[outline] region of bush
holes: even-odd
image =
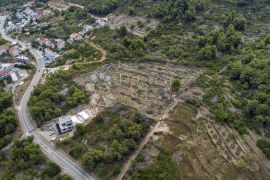
[[[79,137],[84,135],[86,133],[86,129],[84,125],[80,124],[77,124],[76,127],[75,135]]]
[[[214,60],[216,57],[217,50],[216,46],[210,45],[206,45],[206,46],[202,48],[199,52],[199,56],[201,59],[208,60]]]
[[[84,151],[84,147],[81,145],[77,145],[71,149],[69,153],[72,157],[76,159],[80,158]]]
[[[60,167],[56,164],[52,162],[49,162],[46,166],[42,173],[42,174],[45,178],[46,176],[51,178],[54,177],[60,173],[61,171]]]
[[[8,42],[4,39],[0,38],[0,46],[6,44]]]
[[[171,87],[174,92],[178,92],[180,88],[181,84],[180,80],[174,80],[171,85]]]
[[[270,143],[264,140],[258,140],[256,145],[259,147],[266,156],[269,160],[270,158]]]
[[[151,167],[142,170],[138,172],[133,174],[132,179],[137,180],[144,179],[146,179],[151,180],[149,179],[158,180],[165,179],[172,180],[181,179],[179,169],[176,163],[171,160],[171,154],[163,150],[161,150],[157,158]]]
[[[198,108],[199,107],[203,104],[198,100],[194,99],[186,99],[186,101],[185,102],[194,106]]]
[[[266,45],[270,45],[270,35],[267,35],[264,39],[264,41]]]

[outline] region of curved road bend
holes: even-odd
[[[77,164],[73,161],[63,152],[58,150],[52,145],[41,135],[40,135],[38,131],[35,131],[35,127],[32,123],[31,119],[29,116],[28,106],[27,104],[30,98],[31,93],[36,85],[38,85],[41,78],[44,67],[44,63],[41,54],[41,52],[35,49],[30,47],[29,49],[32,54],[35,58],[37,62],[37,71],[28,87],[23,96],[18,107],[18,114],[21,125],[25,132],[34,136],[35,142],[39,144],[41,149],[46,155],[48,157],[53,161],[58,164],[61,168],[75,179],[78,180],[95,180],[88,173]],[[16,42],[22,46],[23,48],[27,48],[26,43],[12,38],[8,36],[4,33],[3,28],[6,17],[0,16],[0,29],[2,37],[8,41],[12,42]]]

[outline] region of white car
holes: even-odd
[[[54,135],[56,133],[52,131],[49,135],[50,136]]]

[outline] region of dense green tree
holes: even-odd
[[[246,19],[244,17],[240,17],[240,16],[236,11],[232,11],[232,12],[225,16],[224,25],[225,28],[227,28],[231,25],[233,25],[236,30],[240,31],[244,31],[246,28]]]
[[[196,12],[198,12],[204,10],[204,3],[205,2],[201,1],[195,7],[191,5],[192,2],[185,0],[175,0],[177,1],[169,0],[164,0],[156,10],[155,13],[156,17],[160,18],[165,22],[173,22],[171,21],[177,22],[178,20],[183,19],[186,21],[191,22],[189,21],[194,21],[196,17]]]
[[[257,142],[257,146],[261,149],[266,156],[266,157],[270,159],[270,143],[264,140],[258,140]]]
[[[202,48],[199,52],[199,56],[201,59],[208,60],[214,60],[216,57],[217,50],[216,46],[208,45],[206,45],[206,46]]]
[[[270,45],[270,34],[268,35],[264,38],[264,41],[266,45]]]
[[[85,150],[84,146],[79,144],[80,145],[77,145],[70,150],[69,153],[72,157],[76,159],[80,158],[85,151]]]
[[[161,180],[165,179],[172,180],[181,179],[179,169],[175,163],[171,160],[171,154],[163,150],[162,149],[157,158],[151,167],[140,171],[140,172],[134,174],[132,178],[134,180],[141,180],[139,179],[150,180],[154,179],[157,180]]]
[[[3,111],[0,115],[0,138],[10,134],[13,133],[16,129],[17,125],[17,121],[16,116],[13,110],[11,109],[7,109]]]
[[[56,73],[51,76],[44,85],[40,85],[34,89],[29,102],[30,111],[33,116],[35,120],[37,120],[38,125],[40,125],[46,121],[50,120],[57,117],[62,116],[63,112],[80,104],[85,102],[87,97],[85,92],[76,87],[72,81],[70,81],[71,74],[68,72],[63,71],[63,72]],[[68,93],[61,93],[61,91],[67,89]],[[69,85],[64,85],[67,83]]]
[[[117,30],[119,35],[122,36],[128,35],[127,34],[127,30],[126,26],[122,26]]]
[[[95,0],[91,1],[88,5],[89,12],[97,15],[106,15],[113,11],[114,10],[118,7],[119,7],[122,1],[120,0]]]
[[[0,90],[0,111],[2,111],[6,108],[11,106],[12,102],[12,95],[11,93],[5,92],[1,89]]]
[[[61,171],[60,167],[56,164],[52,162],[49,162],[45,167],[43,171],[42,172],[42,176],[51,178],[54,177],[60,173]]]
[[[86,131],[86,130],[85,126],[81,124],[77,124],[76,127],[76,131],[75,132],[76,136],[81,136],[85,135]]]
[[[229,66],[229,68],[228,68],[230,72],[230,77],[235,80],[239,80],[241,75],[242,68],[242,64],[241,61],[238,61]]]
[[[91,169],[95,168],[98,162],[102,160],[104,156],[104,152],[102,150],[96,149],[91,149],[89,150],[83,155],[82,160],[83,165],[88,168]]]
[[[131,15],[131,16],[136,14],[136,12],[134,8],[132,7],[128,7],[128,14]]]
[[[180,88],[181,84],[181,81],[179,80],[174,80],[171,85],[171,89],[175,92],[178,92]]]

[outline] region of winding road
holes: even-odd
[[[18,114],[19,120],[23,129],[27,135],[33,135],[36,143],[39,144],[41,149],[49,159],[57,164],[68,174],[72,177],[77,180],[93,180],[95,179],[91,176],[75,162],[71,159],[63,152],[57,149],[44,138],[39,132],[31,120],[29,113],[28,106],[27,104],[30,98],[31,93],[36,85],[37,86],[42,76],[44,68],[44,64],[41,52],[33,48],[27,46],[27,44],[17,39],[13,39],[5,34],[3,30],[4,24],[6,20],[6,16],[0,16],[0,29],[2,38],[8,41],[12,42],[16,42],[24,48],[29,49],[31,53],[35,58],[37,62],[37,71],[28,87],[23,96],[19,104],[18,108]]]

